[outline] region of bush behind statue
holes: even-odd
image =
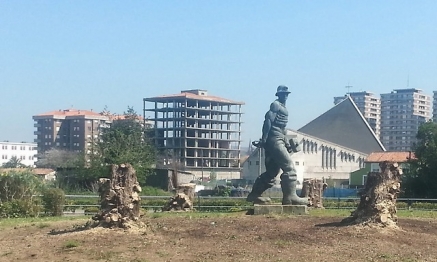
[[[53,216],[62,216],[63,214],[63,210],[65,203],[65,194],[63,190],[58,188],[49,188],[45,190],[44,190],[42,198],[43,203],[45,212]]]
[[[40,204],[36,195],[40,195],[44,187],[44,183],[39,179],[28,169],[24,169],[21,171],[16,171],[16,170],[8,172],[4,171],[0,174],[0,217],[6,218],[13,217],[33,217],[38,216],[40,209]]]

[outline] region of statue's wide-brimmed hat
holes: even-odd
[[[282,93],[289,94],[292,92],[288,91],[288,87],[283,85],[279,85],[281,86],[278,86],[277,91],[275,95],[277,96]]]

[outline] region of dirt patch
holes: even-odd
[[[342,218],[327,218],[308,216],[301,217],[289,216],[251,216],[240,214],[229,217],[198,217],[175,213],[170,216],[142,219],[149,227],[131,230],[95,228],[87,230],[80,230],[80,226],[85,224],[86,220],[27,224],[14,228],[5,228],[0,231],[0,261],[172,261],[437,261],[437,222],[430,219],[399,219],[400,230],[382,230],[353,226],[340,226],[339,222]]]

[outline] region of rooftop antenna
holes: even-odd
[[[351,93],[350,92],[350,88],[354,87],[350,85],[349,86],[349,82],[347,86],[344,87],[347,88],[348,92],[347,90],[347,94]]]

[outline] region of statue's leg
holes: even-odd
[[[280,177],[281,179],[281,187],[283,194],[282,205],[307,205],[309,201],[307,198],[303,198],[299,197],[296,193],[297,177],[296,170],[290,155],[287,150],[284,145],[284,147],[279,148],[277,158],[280,164],[280,168],[284,171],[283,172]]]
[[[274,185],[275,178],[279,172],[280,168],[270,156],[268,156],[266,151],[266,157],[265,162],[266,168],[266,172],[263,173],[256,179],[251,191],[247,197],[246,201],[256,204],[263,204],[270,203],[271,199],[268,197],[262,197],[262,193],[266,190],[270,188]]]

